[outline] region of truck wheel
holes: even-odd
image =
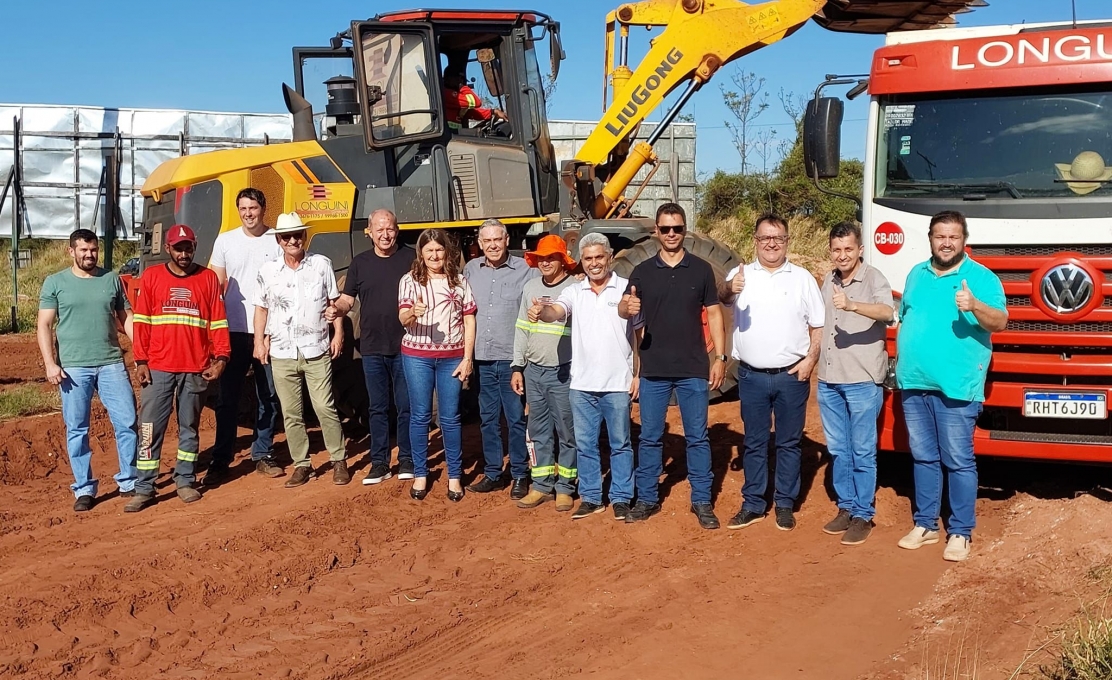
[[[685,238],[684,244],[689,253],[701,258],[710,264],[715,276],[716,283],[721,283],[732,268],[743,263],[732,249],[723,243],[701,234],[688,232]],[[659,241],[655,238],[647,238],[616,254],[613,267],[618,274],[627,278],[637,264],[655,257],[660,248]],[[726,375],[720,390],[710,392],[711,399],[724,395],[737,385],[737,361],[731,357],[727,365]],[[733,322],[732,309],[723,307],[723,318],[726,335],[726,355],[731,355],[731,345]],[[707,341],[708,353],[708,361],[713,361],[714,352],[704,318],[704,335]]]

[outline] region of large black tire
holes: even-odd
[[[716,283],[721,283],[732,268],[743,263],[732,249],[720,242],[700,234],[688,232],[685,238],[684,244],[688,252],[708,262],[714,272]],[[635,266],[656,256],[660,248],[659,241],[654,237],[649,237],[616,254],[613,265],[614,271],[627,279]],[[737,361],[731,357],[728,364],[725,379],[719,390],[711,392],[711,399],[723,396],[736,386],[737,368]],[[722,307],[726,338],[726,355],[731,356],[732,330],[733,326],[732,309]],[[708,363],[713,361],[713,348],[708,354]]]

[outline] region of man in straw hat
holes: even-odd
[[[255,357],[263,364],[271,363],[275,386],[282,409],[288,446],[295,468],[285,487],[290,488],[304,485],[313,475],[309,452],[309,443],[304,424],[302,394],[305,387],[320,424],[325,445],[330,454],[334,484],[348,484],[351,478],[345,462],[344,438],[333,400],[331,360],[339,356],[343,343],[342,315],[334,315],[335,334],[330,343],[326,310],[340,298],[330,258],[306,252],[307,229],[296,212],[279,215],[274,234],[283,252],[281,260],[264,263],[259,271],[254,300]]]
[[[577,474],[576,453],[570,397],[571,327],[563,322],[530,321],[528,311],[532,306],[553,304],[563,289],[577,281],[569,274],[576,264],[568,254],[565,240],[556,234],[541,238],[535,250],[526,252],[524,258],[528,266],[539,269],[543,277],[530,280],[524,287],[515,329],[511,385],[517,394],[526,396],[528,407],[528,431],[533,447],[530,458],[532,491],[516,504],[522,508],[533,508],[551,499],[555,490],[557,511],[564,512],[572,509]],[[559,440],[559,455],[553,437],[554,426]]]
[[[1091,193],[1107,183],[1112,182],[1112,168],[1106,166],[1103,157],[1095,151],[1083,151],[1076,156],[1071,164],[1055,164],[1061,179],[1065,181],[1070,190],[1079,195],[1085,195]]]

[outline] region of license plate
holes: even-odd
[[[1076,419],[1103,419],[1107,417],[1106,395],[1102,393],[1047,392],[1025,392],[1024,415],[1028,417]]]

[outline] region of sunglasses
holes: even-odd
[[[673,234],[671,233],[681,234],[685,233],[686,225],[658,225],[656,227],[661,234]]]
[[[283,242],[288,242],[294,240],[303,241],[305,237],[305,232],[301,232],[282,234],[278,235],[279,240]]]

